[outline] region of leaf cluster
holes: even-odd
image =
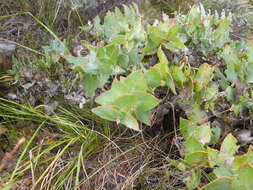
[[[234,189],[243,189],[248,190],[252,189],[253,185],[252,181],[250,179],[253,173],[252,160],[252,147],[249,148],[248,152],[242,155],[236,155],[239,148],[237,144],[237,139],[232,134],[228,134],[221,144],[220,150],[214,149],[210,145],[217,143],[220,137],[220,128],[211,128],[210,121],[200,125],[195,115],[202,116],[202,118],[206,114],[197,107],[192,112],[191,120],[181,119],[180,124],[180,130],[185,140],[183,159],[171,162],[178,168],[183,171],[188,170],[193,167],[196,169],[191,169],[190,175],[184,179],[188,189],[193,189],[199,186],[201,182],[201,168],[212,168],[212,172],[206,176],[210,182],[201,188],[200,189],[206,190],[220,188],[222,187],[227,190]]]
[[[136,117],[140,121],[148,125],[150,124],[150,119],[151,114],[150,110],[159,104],[159,100],[152,95],[149,91],[146,79],[145,80],[144,75],[141,71],[133,72],[125,78],[126,77],[121,77],[119,82],[116,78],[112,84],[111,90],[104,92],[100,96],[96,98],[96,103],[103,105],[93,109],[93,112],[103,118],[112,121],[116,121],[117,123],[121,123],[125,125],[129,128],[136,130],[140,130]]]
[[[184,181],[189,190],[200,186],[202,177],[201,172],[203,168],[212,168],[212,172],[208,173],[209,184],[200,188],[205,190],[214,189],[218,186],[228,189],[244,189],[249,190],[253,189],[253,185],[250,179],[253,171],[251,151],[241,156],[236,155],[238,150],[237,141],[231,134],[227,135],[222,144],[220,150],[211,147],[219,142],[222,130],[218,127],[213,127],[208,119],[210,113],[217,112],[216,106],[225,102],[227,106],[222,112],[234,112],[236,117],[245,114],[252,120],[253,47],[252,43],[235,42],[230,39],[231,15],[227,16],[224,11],[221,15],[206,12],[201,4],[192,7],[187,15],[177,15],[175,19],[164,15],[162,21],[156,21],[151,25],[144,26],[140,14],[136,5],[125,7],[123,12],[118,9],[106,15],[103,23],[97,17],[92,24],[82,29],[91,33],[93,41],[83,43],[88,50],[87,56],[75,57],[68,54],[63,56],[80,73],[87,96],[95,98],[95,102],[100,105],[92,109],[93,113],[104,119],[115,122],[137,131],[141,131],[141,125],[151,125],[151,116],[155,108],[169,99],[158,100],[154,91],[159,87],[167,87],[169,96],[186,112],[187,118],[180,118],[180,132],[184,139],[184,152],[181,160],[168,160],[182,171],[190,171]],[[190,50],[193,56],[199,53],[206,58],[212,53],[217,62],[212,63],[202,62],[195,64],[187,59]],[[96,97],[96,90],[106,86],[107,90]],[[151,57],[156,57],[157,61],[151,65]],[[184,59],[174,59],[175,57],[180,58],[180,54]]]

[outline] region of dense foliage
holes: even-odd
[[[107,14],[102,22],[97,16],[92,23],[81,29],[87,32],[91,41],[86,41],[82,43],[87,49],[86,56],[77,57],[71,56],[63,46],[61,56],[74,65],[72,69],[79,70],[87,96],[95,98],[95,102],[100,105],[92,109],[93,113],[104,119],[115,122],[137,131],[145,130],[151,123],[153,113],[156,108],[168,102],[172,104],[177,103],[187,116],[180,118],[179,127],[180,133],[184,140],[184,149],[181,153],[181,160],[167,160],[180,170],[189,172],[189,174],[183,181],[190,190],[200,186],[203,175],[207,175],[210,183],[199,188],[205,190],[224,189],[242,189],[249,190],[253,189],[253,183],[251,179],[253,175],[253,154],[250,146],[248,153],[237,155],[239,146],[235,137],[229,133],[226,137],[221,138],[222,129],[211,122],[210,118],[225,118],[229,116],[252,120],[253,72],[253,47],[252,42],[234,41],[230,40],[231,24],[231,15],[207,12],[202,5],[193,6],[187,15],[177,15],[174,19],[164,15],[161,21],[157,20],[151,25],[144,25],[136,4],[125,8],[123,12],[118,9]],[[165,87],[169,89],[166,96],[160,99],[154,91],[160,87]],[[207,168],[212,168],[208,174],[202,171]],[[96,93],[98,89],[104,89],[101,94]],[[220,148],[217,148],[218,141],[222,141]],[[154,56],[158,59],[152,64]]]

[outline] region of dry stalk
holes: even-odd
[[[14,158],[20,148],[25,142],[26,141],[24,137],[22,137],[15,146],[11,152],[9,152],[5,153],[5,154],[0,163],[0,172],[1,172],[10,165],[11,162]]]

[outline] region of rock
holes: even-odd
[[[45,105],[44,106],[45,110],[45,114],[50,116],[55,114],[55,112],[54,112],[57,108],[59,106],[59,102],[58,101],[54,101],[49,103]]]
[[[32,81],[34,82],[25,83],[27,84],[22,85],[23,88],[27,90],[28,89],[34,86],[34,85],[36,81]]]
[[[252,133],[251,131],[246,129],[241,129],[243,130],[238,131],[236,135],[236,137],[239,143],[244,144],[251,143],[253,140]]]
[[[18,98],[18,97],[15,93],[11,93],[11,92],[7,94],[6,97],[7,98],[13,100],[17,100]]]

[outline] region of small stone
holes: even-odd
[[[6,97],[9,99],[13,100],[17,100],[18,98],[18,96],[16,94],[12,93],[8,93]]]
[[[236,135],[237,139],[239,143],[245,144],[249,143],[253,141],[252,132],[250,130],[244,129],[239,131],[238,131]]]
[[[59,105],[59,102],[55,101],[54,101],[50,103],[45,105],[45,114],[51,116],[49,115],[54,115],[55,114],[54,110],[55,111]]]
[[[22,85],[23,88],[27,90],[28,89],[34,86],[35,82],[34,80],[33,82],[24,84],[25,85]]]

